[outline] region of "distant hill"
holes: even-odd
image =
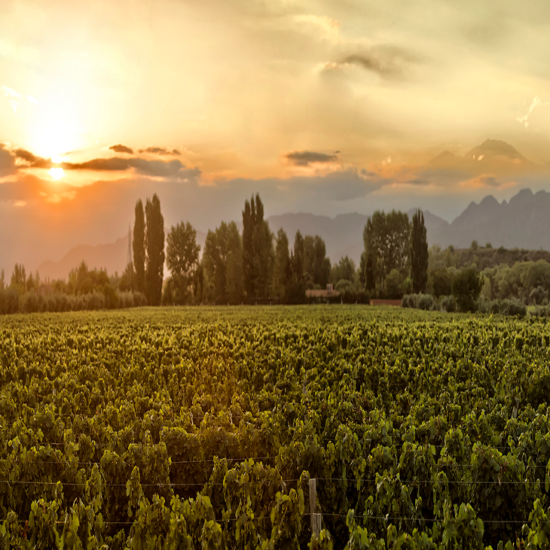
[[[504,176],[535,173],[545,168],[527,159],[511,145],[501,140],[489,139],[468,151],[463,157],[448,151],[442,152],[427,163],[427,168],[441,170],[448,170],[457,173],[463,173],[465,177],[475,174],[490,174]]]
[[[425,209],[424,213],[429,245],[438,244],[444,247],[452,245],[459,249],[468,249],[475,239],[481,247],[490,242],[494,250],[502,247],[511,250],[517,248],[519,253],[499,258],[495,250],[477,254],[487,255],[487,262],[513,263],[517,258],[538,259],[540,255],[529,255],[525,251],[550,250],[550,192],[540,191],[535,194],[530,189],[523,189],[508,201],[498,202],[491,194],[478,203],[472,202],[451,224]],[[362,234],[369,216],[357,213],[341,214],[334,218],[306,213],[290,213],[267,218],[271,229],[276,234],[280,228],[285,229],[292,247],[295,233],[299,230],[304,235],[318,235],[325,241],[328,255],[333,263],[347,254],[358,266],[363,248]],[[116,272],[120,273],[124,270],[127,256],[127,236],[112,243],[97,246],[81,245],[70,250],[64,258],[58,262],[45,261],[37,268],[42,278],[65,278],[71,269],[77,267],[84,259],[90,268],[106,268],[109,274]],[[203,251],[206,236],[205,232],[197,231],[197,239]],[[416,209],[412,209],[408,211],[410,218]],[[466,256],[465,263],[471,262]]]
[[[99,245],[95,246],[87,245],[80,245],[72,249],[58,262],[46,261],[39,265],[37,269],[42,279],[66,279],[70,271],[84,261],[90,269],[99,268],[97,269],[105,268],[109,274],[122,273],[126,266],[128,250],[128,237],[125,236],[118,239],[113,243]]]
[[[502,246],[509,249],[520,248],[531,250],[541,249],[550,250],[550,193],[542,190],[535,194],[529,189],[523,189],[508,202],[504,200],[500,203],[492,196],[487,196],[479,204],[472,202],[451,224],[443,224],[434,231],[428,231],[428,239],[431,244],[437,243],[444,247],[451,245],[460,248],[468,248],[474,239],[482,246],[489,241],[495,249]]]
[[[78,267],[82,261],[85,261],[89,268],[106,269],[109,276],[116,272],[120,275],[126,267],[128,252],[128,237],[127,235],[116,240],[114,243],[104,244],[94,246],[88,245],[80,245],[73,248],[58,262],[46,261],[39,265],[37,269],[40,275],[42,280],[48,279],[66,279],[70,271],[74,268]],[[206,234],[197,230],[197,241],[201,246],[201,252],[205,242]]]
[[[283,228],[287,234],[291,247],[294,241],[294,236],[298,230],[304,235],[319,235],[325,242],[328,255],[333,263],[338,261],[342,257],[348,255],[358,266],[363,248],[363,231],[369,216],[357,213],[344,214],[332,217],[302,213],[270,216],[267,220],[272,231],[276,234],[279,229]],[[440,228],[445,226],[449,223],[427,210],[423,212],[428,235],[437,233]],[[408,213],[409,219],[417,209],[411,209]]]

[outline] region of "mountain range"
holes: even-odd
[[[424,211],[425,222],[429,245],[438,244],[444,247],[452,245],[458,248],[468,248],[474,239],[481,245],[491,243],[493,247],[536,249],[542,248],[550,250],[550,192],[540,191],[535,194],[530,189],[524,189],[507,201],[498,202],[492,195],[487,196],[479,203],[472,202],[457,218],[450,223],[427,210]],[[334,263],[346,254],[358,264],[363,247],[363,229],[368,219],[367,215],[356,213],[343,214],[334,218],[306,213],[291,213],[266,218],[275,235],[280,227],[285,230],[292,246],[294,233],[299,230],[304,235],[319,235],[326,242],[327,254]],[[42,278],[63,278],[84,259],[90,268],[106,268],[108,273],[123,272],[128,256],[128,239],[124,236],[109,244],[95,246],[81,245],[72,249],[58,262],[46,261],[37,268]],[[203,249],[206,236],[204,232],[197,231],[197,240]],[[413,209],[408,212],[409,218],[414,213]]]
[[[423,210],[429,245],[438,244],[444,247],[452,245],[458,248],[467,248],[475,239],[481,245],[491,243],[493,247],[536,249],[550,249],[550,193],[541,190],[535,194],[529,189],[524,189],[507,201],[499,202],[490,194],[478,203],[473,202],[457,217],[451,223],[427,210]],[[285,230],[292,245],[296,231],[300,230],[303,235],[319,235],[326,242],[327,254],[333,263],[347,255],[358,264],[363,247],[362,233],[369,216],[355,212],[332,217],[305,213],[291,213],[268,217],[270,228],[276,234],[281,227]],[[513,176],[517,174],[531,174],[547,170],[543,165],[537,164],[527,159],[511,145],[501,140],[489,139],[460,156],[446,150],[427,163],[426,169],[442,175],[446,172],[463,173],[465,179],[475,176],[492,179],[499,176]],[[128,240],[126,235],[112,243],[97,246],[81,245],[72,249],[58,262],[45,261],[37,268],[43,278],[52,278],[66,277],[71,269],[84,260],[90,268],[106,268],[108,273],[123,272],[128,256]],[[203,249],[206,233],[197,230],[197,241]],[[409,217],[416,209],[408,211]]]

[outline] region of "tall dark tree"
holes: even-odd
[[[209,282],[210,299],[218,303],[241,303],[243,292],[242,263],[242,254],[241,239],[235,222],[227,223],[223,222],[215,231],[209,231],[206,238],[203,260],[204,269]]]
[[[246,200],[243,212],[243,234],[242,238],[243,256],[242,266],[245,290],[249,298],[266,297],[271,291],[271,285],[274,259],[273,242],[273,235],[266,220],[264,220],[264,208],[258,193],[256,197],[252,196],[250,202]]]
[[[286,301],[289,303],[302,303],[305,299],[306,283],[304,275],[304,261],[305,257],[304,250],[304,240],[299,230],[296,232],[293,250],[290,256]]]
[[[410,244],[410,256],[412,284],[414,293],[425,293],[428,280],[428,250],[427,235],[423,213],[420,209],[412,216],[412,222]]]
[[[163,273],[164,269],[165,253],[164,249],[165,245],[164,220],[161,211],[160,200],[155,193],[151,200],[147,199],[145,209],[146,223],[145,240],[146,258],[145,285],[146,295],[149,305],[160,305],[162,295]]]
[[[196,231],[189,222],[185,223],[181,222],[170,229],[167,238],[166,260],[167,266],[171,273],[170,286],[170,293],[173,303],[180,304],[189,303],[195,294],[193,286],[196,280],[196,271],[198,267],[200,247],[196,242]]]
[[[363,232],[365,259],[363,264],[367,274],[371,268],[374,282],[383,287],[386,276],[394,269],[404,274],[408,271],[409,257],[410,224],[406,213],[394,210],[387,214],[377,210],[366,224]]]
[[[278,298],[283,298],[285,297],[288,280],[290,262],[289,243],[288,238],[286,233],[281,227],[277,233],[275,251],[274,275],[273,284],[273,289],[274,295]]]
[[[329,282],[331,273],[331,266],[330,259],[326,257],[326,245],[322,238],[317,235],[315,237],[309,236],[304,237],[304,270],[306,275],[306,279],[311,283],[323,287]]]
[[[14,270],[11,277],[11,286],[19,286],[23,289],[25,289],[27,280],[26,272],[25,268],[23,264],[19,264],[15,263]]]
[[[143,204],[140,198],[136,203],[135,208],[135,218],[133,234],[133,240],[132,244],[133,250],[133,262],[135,277],[135,286],[138,291],[144,293],[145,289],[145,261],[146,257],[145,242],[145,220]]]

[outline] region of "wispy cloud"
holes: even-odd
[[[152,146],[145,148],[139,150],[140,153],[160,155],[163,156],[178,156],[182,154],[176,149],[168,149],[161,147]]]
[[[516,117],[516,120],[521,124],[528,128],[529,124],[529,119],[532,113],[536,107],[541,106],[547,106],[549,102],[542,102],[539,96],[535,96],[532,101],[530,106],[526,114],[521,116]]]
[[[517,183],[513,181],[506,181],[504,182],[500,181],[495,177],[491,175],[487,175],[483,175],[477,176],[466,181],[461,182],[460,185],[462,187],[475,189],[486,188],[499,189],[503,189],[515,186]]]
[[[377,74],[382,77],[387,79],[400,78],[406,75],[409,71],[411,66],[419,63],[422,59],[417,55],[401,47],[393,45],[380,45],[371,48],[353,52],[343,55],[340,59],[326,63],[322,68],[326,71],[330,71],[342,69],[348,66],[355,66]]]

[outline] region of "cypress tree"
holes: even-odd
[[[162,294],[162,289],[165,255],[164,247],[165,245],[164,222],[158,197],[155,193],[151,200],[147,199],[145,210],[146,219],[145,246],[147,255],[146,260],[145,287],[149,305],[160,305]]]
[[[253,195],[250,201],[246,200],[243,212],[243,232],[242,236],[243,256],[242,266],[245,291],[249,297],[255,296],[254,273],[254,254],[253,241],[255,214],[255,203]]]
[[[132,245],[133,251],[133,261],[136,279],[136,289],[144,294],[145,288],[145,227],[144,210],[142,202],[140,198],[136,203],[135,208],[135,218],[133,234],[133,241]]]
[[[428,252],[427,233],[424,221],[423,211],[417,210],[412,219],[412,223],[410,243],[411,273],[413,292],[416,293],[425,292],[428,279]]]

